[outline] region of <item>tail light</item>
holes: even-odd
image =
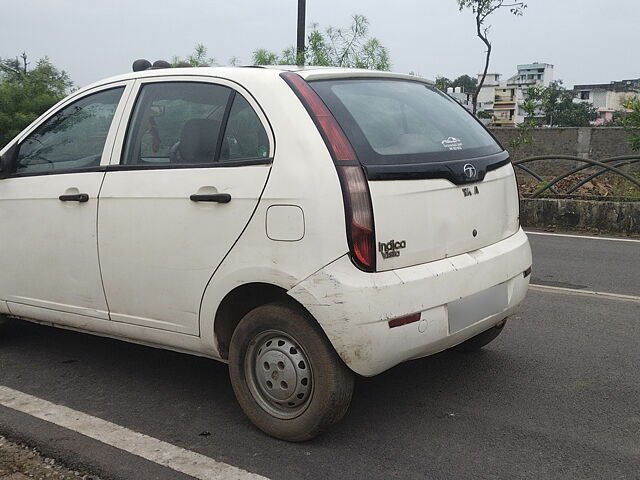
[[[347,226],[347,236],[352,259],[358,268],[370,272],[375,271],[376,265],[375,232],[371,198],[368,185],[361,166],[353,149],[342,129],[322,100],[308,84],[298,74],[291,72],[285,72],[280,75],[296,94],[303,104],[312,118],[322,136],[335,164],[342,188]]]

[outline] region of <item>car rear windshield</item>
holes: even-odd
[[[417,81],[388,79],[343,79],[314,81],[309,83],[326,104],[345,132],[362,163],[382,165],[427,163],[472,158],[499,153],[502,149],[484,127],[458,103],[432,86]]]

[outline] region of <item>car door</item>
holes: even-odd
[[[202,295],[213,273],[239,236],[254,212],[270,171],[273,140],[265,117],[252,97],[231,82],[198,77],[142,79],[137,86],[137,98],[131,108],[130,124],[119,134],[121,149],[116,148],[100,194],[99,227],[99,251],[105,291],[113,321],[193,335],[199,335],[199,311]]]
[[[124,105],[118,106],[128,85],[124,82],[118,82],[71,97],[41,122],[25,132],[8,150],[0,187],[0,239],[0,299],[5,300],[12,314],[57,323],[69,323],[78,315],[108,319],[108,311],[103,290],[98,260],[96,224],[99,192],[111,152],[116,124]]]

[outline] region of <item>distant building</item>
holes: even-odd
[[[459,103],[469,110],[472,111],[472,105],[474,92],[467,92],[463,91],[462,87],[447,87],[447,94],[453,98]]]
[[[486,112],[492,116],[492,123],[496,125],[514,125],[524,122],[526,115],[523,106],[527,98],[527,89],[532,86],[548,87],[554,80],[554,65],[546,63],[533,62],[535,63],[517,65],[517,73],[503,82],[501,73],[487,73],[484,83],[478,95],[477,104],[477,110]],[[627,80],[615,81],[605,84],[574,85],[573,90],[576,94],[575,102],[586,102],[594,106],[598,112],[598,119],[591,124],[600,125],[613,121],[614,112],[624,110],[623,103],[628,99],[635,97],[640,98],[640,78]],[[471,99],[467,99],[465,103],[460,100],[464,105],[471,105]],[[479,82],[483,74],[478,74]]]
[[[548,87],[554,80],[554,65],[546,63],[535,62],[530,64],[517,65],[517,73],[507,81],[507,85],[515,88],[515,100],[516,106],[512,119],[514,124],[519,124],[524,122],[526,115],[523,106],[527,98],[527,89],[532,86]]]
[[[577,100],[582,102],[591,104],[597,109],[598,117],[592,124],[597,125],[601,125],[613,121],[614,112],[624,110],[623,103],[627,100],[634,97],[640,97],[640,78],[634,79],[618,81],[613,81],[607,84],[575,85],[573,89],[577,96]]]
[[[554,65],[543,63],[533,62],[535,63],[519,65],[517,67],[518,72],[507,81],[507,85],[514,85],[522,88],[526,88],[530,86],[537,85],[547,87],[554,79]]]
[[[497,86],[494,91],[494,101],[492,113],[493,117],[493,123],[497,125],[513,125],[515,121],[517,106],[518,94],[519,92],[517,86]]]
[[[495,88],[500,85],[501,74],[497,73],[487,73],[484,83],[478,95],[477,102],[477,110],[479,111],[483,110],[491,113],[495,99]],[[478,84],[480,83],[482,74],[478,74]]]
[[[526,92],[529,87],[535,85],[546,87],[554,80],[554,65],[546,63],[535,63],[517,65],[517,73],[505,81],[501,81],[501,73],[488,73],[482,88],[478,96],[478,111],[482,110],[492,115],[494,125],[512,125],[522,123],[527,115],[522,106],[526,100]],[[483,74],[478,74],[479,82]]]

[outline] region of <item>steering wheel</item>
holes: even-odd
[[[23,163],[22,161],[19,162],[17,166],[18,169],[33,165],[45,164],[46,163],[50,165],[52,170],[54,167],[54,162],[40,155],[34,155],[36,156],[26,157],[27,163]],[[34,162],[31,160],[42,160],[39,162]]]

